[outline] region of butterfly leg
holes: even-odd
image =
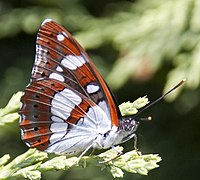
[[[137,137],[136,133],[133,137],[133,146],[135,151],[136,149],[137,154],[140,155],[142,154],[138,151],[137,144]]]
[[[118,150],[115,146],[111,146],[113,150],[114,149],[118,154],[115,158],[116,158],[122,155],[123,153],[123,152]]]
[[[83,156],[87,153],[87,150],[88,152],[91,147],[92,149],[93,144],[89,145],[79,156],[77,162],[78,163]]]
[[[116,155],[115,157],[108,160],[103,161],[99,162],[100,164],[107,163],[114,160],[124,154],[122,153],[124,152],[117,150],[118,149],[114,146],[111,146],[113,150],[114,149],[117,153],[117,157]]]
[[[133,146],[136,151],[137,151],[138,147],[137,149],[137,137],[136,133],[133,137]]]
[[[93,148],[91,153],[88,155],[91,156],[94,154],[95,150],[95,148]]]

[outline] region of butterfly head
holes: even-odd
[[[119,120],[119,124],[117,132],[114,132],[118,135],[117,136],[114,143],[112,144],[115,145],[120,144],[127,141],[132,138],[136,136],[136,134],[135,133],[138,127],[140,122],[139,118],[137,118],[128,116],[126,117],[121,117]]]
[[[136,131],[138,127],[140,122],[140,118],[138,118],[130,116],[124,116],[126,117],[121,117],[119,121],[119,129],[127,132],[131,132],[134,133]]]

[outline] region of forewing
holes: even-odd
[[[36,55],[35,64],[33,69],[32,76],[33,81],[40,79],[49,78],[58,80],[68,85],[82,94],[91,99],[91,100],[102,108],[112,122],[113,125],[118,126],[118,119],[119,111],[114,102],[110,92],[107,86],[94,65],[84,50],[79,44],[71,35],[68,31],[53,21],[48,19],[42,23],[37,36]]]
[[[22,130],[22,138],[29,146],[48,151],[57,152],[73,153],[75,151],[81,151],[88,147],[88,144],[92,144],[97,132],[104,133],[110,130],[112,126],[118,126],[118,110],[116,107],[110,92],[105,83],[86,53],[68,32],[62,27],[51,20],[48,19],[43,22],[37,36],[35,63],[32,72],[31,82],[27,87],[24,94],[21,99],[22,106],[19,112],[21,116],[20,126]],[[61,141],[67,141],[67,144]]]

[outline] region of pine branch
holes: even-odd
[[[44,152],[41,152],[35,149],[29,149],[28,151],[21,155],[17,157],[12,161],[8,163],[10,156],[5,154],[0,160],[1,164],[0,165],[0,179],[11,179],[18,178],[37,179],[41,179],[41,173],[43,172],[55,170],[68,170],[73,167],[81,166],[81,167],[85,168],[89,166],[97,166],[101,168],[106,169],[112,173],[113,177],[123,177],[124,171],[132,173],[137,173],[143,175],[147,175],[149,171],[158,167],[159,167],[157,163],[161,161],[161,158],[157,155],[150,154],[146,155],[139,155],[140,152],[135,151],[135,150],[128,152],[113,160],[105,163],[100,163],[114,158],[117,156],[117,152],[113,148],[107,151],[98,155],[88,156],[84,156],[80,158],[74,157],[68,158],[65,156],[57,156],[52,158],[48,158],[48,154]],[[122,151],[123,149],[121,146],[116,147],[118,151]]]
[[[115,149],[110,149],[105,152],[98,155],[88,156],[84,156],[80,158],[76,157],[68,157],[64,155],[56,156],[49,158],[47,153],[39,151],[35,149],[30,149],[26,152],[24,154],[20,155],[10,162],[9,161],[11,156],[7,154],[0,158],[0,179],[6,179],[25,178],[33,180],[36,179],[41,179],[41,173],[43,172],[55,170],[69,170],[70,168],[80,166],[84,168],[91,166],[97,166],[102,169],[106,169],[115,177],[123,177],[124,171],[131,173],[137,173],[143,175],[147,175],[149,171],[160,166],[157,163],[161,161],[161,158],[156,154],[152,154],[142,155],[140,151],[133,150],[122,155],[118,157],[118,152],[123,152],[123,147],[119,146]],[[19,118],[19,115],[12,116],[12,114],[17,114],[20,104],[20,98],[22,94],[21,92],[17,92],[11,99],[6,107],[0,110],[0,122],[1,126],[13,122]],[[138,98],[138,99],[132,103],[130,102],[124,103],[119,106],[121,111],[123,115],[132,115],[137,113],[138,109],[144,107],[149,102],[147,97]],[[7,117],[11,117],[10,119]]]
[[[11,123],[19,119],[19,115],[18,112],[17,112],[20,106],[20,97],[22,96],[22,92],[17,92],[19,93],[14,94],[6,106],[6,107],[0,109],[0,126],[2,126],[6,124],[7,123]]]

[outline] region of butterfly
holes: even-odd
[[[95,66],[85,51],[65,28],[50,19],[46,19],[42,23],[37,35],[35,60],[29,85],[27,86],[21,99],[21,107],[19,111],[20,117],[21,138],[29,147],[33,147],[39,150],[57,154],[67,154],[86,153],[90,148],[99,149],[106,149],[126,141],[134,137],[139,124],[137,120],[132,117],[122,117],[118,107],[110,90],[106,83],[97,70]]]

